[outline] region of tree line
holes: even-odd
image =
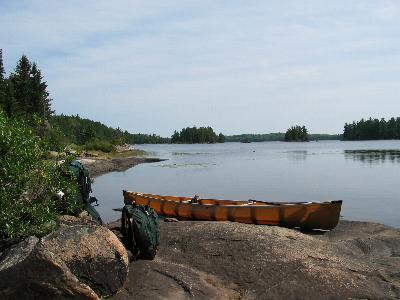
[[[357,122],[347,123],[344,125],[343,140],[367,140],[390,139],[400,139],[400,117],[395,118],[393,117],[387,121],[383,118],[379,119],[374,119],[370,118],[367,120],[362,119]]]
[[[257,134],[251,134],[229,135],[225,136],[225,141],[228,142],[240,142],[247,141],[254,142],[277,141],[284,141],[285,139],[285,133],[277,132],[279,133]],[[343,137],[339,134],[309,134],[310,141],[311,140],[339,140]]]
[[[125,144],[148,144],[165,143],[169,142],[169,139],[161,137],[157,135],[139,134],[133,134],[123,130],[119,127],[115,129],[107,126],[100,122],[91,120],[86,118],[82,118],[78,115],[72,116],[67,116],[62,114],[53,116],[50,118],[50,122],[54,128],[58,130],[69,143],[80,145],[86,144],[95,141],[106,141],[114,145]]]
[[[245,141],[254,142],[275,141],[283,141],[284,139],[284,133],[269,133],[267,134],[243,134],[227,136],[225,137],[225,141],[228,142],[241,142]]]
[[[79,115],[72,116],[60,115],[55,115],[51,107],[52,100],[47,89],[47,84],[44,80],[41,72],[36,63],[29,60],[26,55],[22,55],[17,64],[14,71],[7,77],[5,72],[3,60],[2,49],[0,49],[0,109],[8,118],[17,118],[23,120],[34,129],[35,132],[49,141],[53,148],[61,147],[71,143],[79,145],[101,145],[108,144],[107,148],[112,149],[114,145],[126,143],[131,144],[156,143],[164,143],[169,142],[169,138],[163,138],[154,134],[153,135],[143,134],[133,134],[118,128],[109,127],[99,122],[79,117]]]
[[[193,126],[195,127],[188,127],[184,128],[179,132],[175,131],[171,138],[171,143],[184,143],[188,144],[201,143],[225,143],[225,137],[221,132],[218,136],[211,127],[199,127]]]

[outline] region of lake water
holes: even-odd
[[[123,204],[122,189],[156,194],[190,196],[198,194],[202,197],[239,200],[254,199],[280,201],[308,201],[343,200],[342,215],[344,219],[371,221],[382,223],[400,228],[400,141],[373,141],[359,142],[321,141],[305,143],[268,142],[247,144],[235,143],[192,145],[140,145],[135,147],[149,152],[149,156],[164,158],[169,160],[156,163],[141,164],[124,172],[113,172],[96,178],[93,188],[94,194],[100,201],[99,211],[105,221],[111,221],[117,219],[121,213],[112,211],[112,208],[120,208]]]

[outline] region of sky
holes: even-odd
[[[400,116],[400,0],[365,0],[239,1],[188,1],[82,0],[57,1],[40,0],[24,1],[0,0],[0,44],[7,73],[12,72],[19,58],[24,54],[37,63],[43,74],[57,114],[75,114],[135,133],[153,133],[170,137],[174,131],[189,126],[212,126],[215,131],[227,134],[283,132],[292,125],[305,125],[311,133],[342,133],[344,123],[363,118],[387,118]]]

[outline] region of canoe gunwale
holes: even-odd
[[[342,200],[327,201],[321,202],[287,202],[281,203],[257,201],[258,202],[240,201],[242,204],[229,204],[237,202],[232,200],[201,199],[197,201],[206,200],[211,201],[211,203],[192,203],[188,197],[174,197],[175,201],[167,198],[171,196],[163,196],[126,191],[123,191],[124,199],[125,204],[137,203],[143,205],[148,205],[152,207],[161,215],[168,217],[175,217],[188,220],[211,221],[230,221],[242,223],[253,224],[281,226],[291,228],[330,230],[336,227],[339,222]],[[217,203],[212,203],[212,200]]]
[[[238,207],[265,207],[285,206],[290,207],[299,206],[303,207],[306,206],[319,205],[317,206],[323,205],[342,204],[343,200],[331,200],[319,202],[272,202],[257,200],[249,200],[242,204],[219,204],[197,203],[192,203],[191,200],[192,198],[187,197],[171,196],[163,196],[155,194],[149,194],[136,192],[132,191],[128,191],[124,190],[122,195],[135,196],[139,196],[150,199],[172,202],[184,204],[198,205],[215,206]],[[224,203],[241,202],[245,202],[244,200],[228,200],[220,199],[200,198],[199,201],[214,201]],[[166,198],[189,199],[180,201],[165,199]]]

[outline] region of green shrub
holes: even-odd
[[[30,235],[41,235],[45,234],[54,228],[57,215],[74,211],[78,208],[74,200],[77,192],[76,180],[68,170],[66,164],[59,164],[56,159],[50,160],[45,160],[49,147],[45,141],[32,132],[32,130],[21,121],[16,119],[8,118],[0,110],[0,237],[20,237]],[[63,191],[67,195],[63,200],[59,200],[55,195],[59,191]]]
[[[85,144],[84,146],[84,150],[88,151],[90,150],[101,151],[107,153],[109,153],[115,151],[115,146],[109,143],[101,141],[93,141],[95,142],[90,142]]]

